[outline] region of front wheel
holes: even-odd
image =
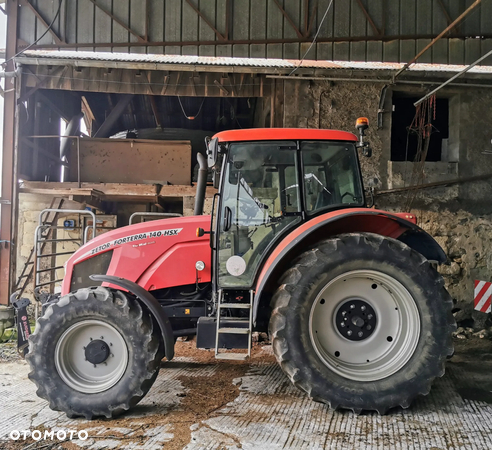
[[[274,352],[282,368],[294,384],[306,392],[314,399],[327,403],[333,408],[344,408],[359,412],[363,410],[375,410],[382,413],[395,406],[408,407],[416,395],[428,393],[434,378],[444,375],[444,363],[448,355],[452,354],[452,332],[455,328],[451,299],[443,285],[443,280],[424,257],[399,241],[368,233],[342,235],[322,242],[299,257],[296,264],[284,274],[281,285],[272,299],[273,311],[270,326]]]
[[[100,287],[82,289],[62,297],[57,303],[50,305],[43,316],[39,319],[34,332],[29,339],[29,352],[26,358],[32,368],[29,377],[37,386],[37,395],[49,401],[51,410],[64,411],[69,417],[83,416],[88,419],[100,416],[110,418],[120,414],[137,404],[149,390],[157,376],[163,354],[163,347],[151,316],[135,299],[122,292]]]

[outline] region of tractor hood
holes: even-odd
[[[90,241],[74,253],[66,263],[66,271],[62,286],[62,296],[79,288],[98,285],[88,277],[94,274],[104,274],[117,276],[135,282],[148,291],[169,287],[196,283],[197,279],[201,283],[211,281],[211,252],[208,234],[198,238],[196,231],[198,227],[209,230],[210,226],[210,216],[201,215],[157,220],[123,227],[100,235]],[[199,260],[205,263],[205,269],[199,272],[194,267]]]

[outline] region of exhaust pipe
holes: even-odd
[[[202,215],[203,211],[205,196],[207,182],[208,172],[208,167],[206,158],[200,153],[197,153],[197,159],[199,164],[199,168],[197,182],[197,186],[195,198],[195,202],[194,215]]]

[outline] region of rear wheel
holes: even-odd
[[[272,299],[273,311],[270,326],[274,352],[282,368],[294,384],[305,391],[316,400],[324,402],[335,408],[346,408],[354,411],[373,410],[383,413],[395,406],[408,407],[415,396],[428,393],[434,378],[444,375],[444,363],[448,355],[452,354],[452,334],[455,324],[451,311],[452,303],[441,278],[424,257],[399,241],[368,233],[342,235],[319,243],[317,247],[301,255],[294,266],[284,274],[281,285]]]
[[[89,419],[100,416],[113,417],[133,407],[144,397],[156,379],[163,353],[159,335],[155,332],[152,318],[135,299],[120,291],[98,287],[82,289],[63,297],[55,304],[51,305],[37,323],[36,330],[29,339],[30,347],[26,358],[31,366],[29,377],[38,387],[37,394],[50,402],[50,408],[64,412],[70,417],[82,416]]]

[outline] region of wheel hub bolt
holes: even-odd
[[[370,314],[367,316],[370,321],[373,317],[373,316],[374,315]]]
[[[347,333],[348,336],[351,336],[352,335],[352,331],[350,330],[348,330]]]
[[[366,309],[367,308],[363,305],[362,307],[361,305],[361,311],[365,311]]]
[[[343,322],[341,323],[340,324],[341,327],[345,327],[345,323]]]
[[[371,325],[369,325],[365,328],[368,330],[371,330],[372,326],[371,328]]]
[[[359,331],[358,334],[359,337],[362,337],[363,336],[363,332],[361,331]]]
[[[351,304],[350,307],[351,309],[355,309],[355,305],[353,304]]]

